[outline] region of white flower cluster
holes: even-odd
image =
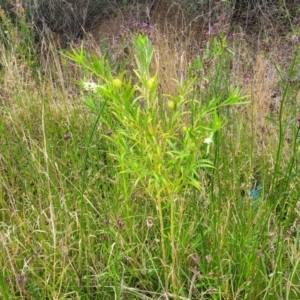
[[[99,85],[94,82],[91,82],[87,81],[82,83],[83,89],[83,90],[91,92],[95,92],[93,93],[97,92],[97,90],[99,86]]]
[[[204,143],[210,145],[213,141],[212,136],[210,136],[204,139]]]
[[[207,144],[206,155],[208,155],[210,150],[210,147],[213,142],[213,138],[214,132],[212,132],[208,137],[204,139],[204,143]]]

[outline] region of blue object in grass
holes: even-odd
[[[261,195],[262,187],[260,184],[258,185],[254,188],[251,190],[250,191],[249,195],[251,200],[257,200]]]
[[[261,200],[262,191],[262,187],[260,184],[250,190],[249,195],[250,200],[252,200],[250,204],[255,207],[256,211],[258,209],[261,203],[262,199]],[[241,200],[242,204],[244,204],[245,203],[245,199],[243,197]]]

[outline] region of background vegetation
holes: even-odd
[[[146,1],[81,1],[19,1],[1,0],[0,5],[0,131],[0,297],[6,299],[296,299],[300,296],[299,259],[299,105],[299,9],[296,1]],[[103,31],[105,25],[112,30]]]

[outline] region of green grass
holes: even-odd
[[[256,99],[259,95],[246,92],[246,88],[237,89],[232,68],[236,58],[234,51],[243,50],[242,45],[228,44],[223,33],[207,42],[207,47],[200,56],[184,64],[182,57],[176,55],[177,50],[158,38],[153,46],[147,36],[129,35],[125,37],[129,53],[125,61],[118,62],[98,55],[91,56],[88,48],[74,49],[67,53],[51,52],[52,64],[42,75],[37,66],[30,63],[25,56],[17,57],[18,49],[2,49],[0,128],[1,132],[0,175],[0,291],[2,299],[295,299],[299,299],[300,292],[299,263],[299,172],[297,163],[299,135],[298,106],[298,83],[284,78],[298,78],[299,48],[295,52],[286,76],[282,76],[283,94],[278,119],[273,122],[260,118]],[[98,84],[96,92],[83,90],[74,83],[88,81]],[[263,185],[261,195],[256,205],[248,192],[259,184]],[[178,58],[184,68],[183,81],[171,72]],[[173,52],[173,61],[163,57]],[[254,79],[251,88],[256,88]]]

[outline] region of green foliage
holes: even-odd
[[[108,156],[117,163],[119,188],[123,203],[127,209],[127,218],[130,211],[134,211],[131,202],[137,192],[144,195],[143,202],[153,202],[157,210],[157,216],[159,220],[162,268],[164,271],[164,288],[177,294],[181,287],[177,242],[182,239],[181,232],[175,220],[183,218],[183,211],[185,207],[184,195],[193,194],[195,198],[202,190],[199,178],[199,170],[213,167],[212,163],[207,157],[213,139],[214,133],[222,128],[223,124],[222,120],[218,113],[219,109],[226,106],[243,104],[242,99],[237,90],[233,91],[228,97],[221,102],[221,97],[212,98],[203,103],[193,96],[193,88],[196,78],[192,78],[181,85],[177,82],[179,91],[178,95],[160,95],[157,88],[158,84],[157,74],[150,76],[150,68],[153,55],[153,47],[148,37],[140,34],[135,40],[134,47],[136,66],[134,79],[123,73],[114,79],[109,66],[105,58],[98,60],[94,57],[90,60],[83,50],[79,52],[74,51],[69,54],[70,58],[81,65],[84,69],[100,81],[96,83],[83,82],[83,87],[88,88],[93,87],[91,92],[97,94],[92,103],[88,97],[87,106],[99,115],[103,128],[103,132],[110,132],[106,135],[109,145]],[[223,42],[219,51],[213,53],[213,58],[218,57],[225,46]],[[172,271],[170,279],[169,267]],[[150,213],[155,215],[155,210]]]

